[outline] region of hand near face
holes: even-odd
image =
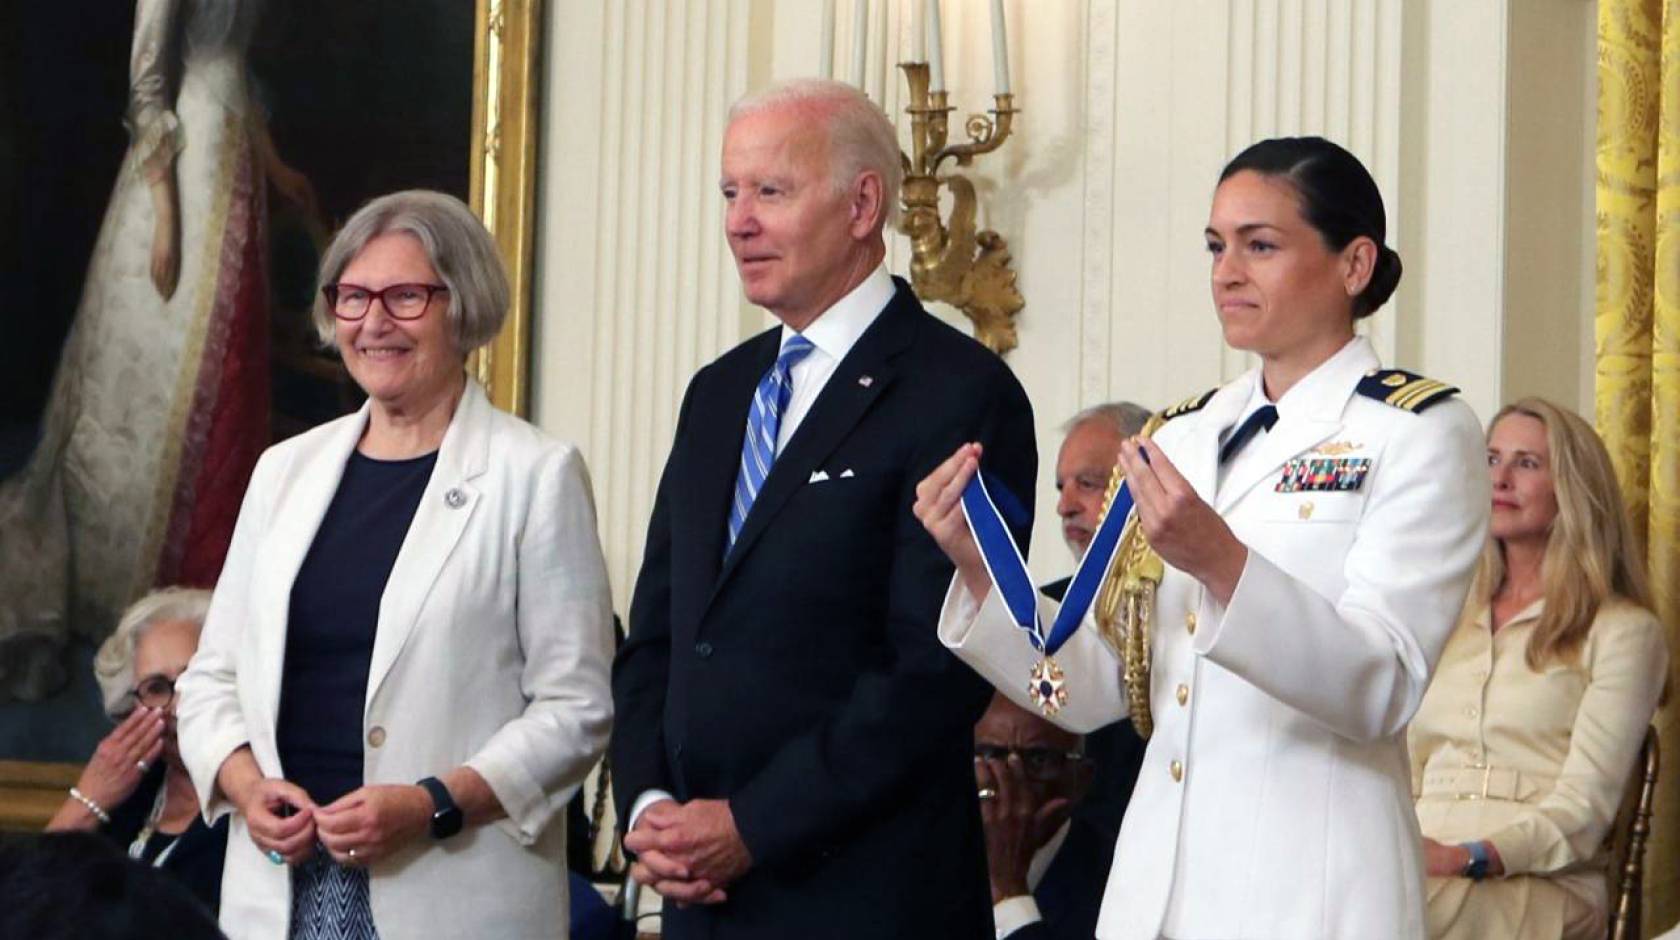
[[[387,857],[401,847],[426,835],[433,810],[432,799],[425,789],[417,785],[372,785],[362,787],[317,810],[315,815],[317,836],[335,860],[344,865],[367,865]]]
[[[147,770],[161,758],[166,720],[163,711],[139,706],[100,742],[76,783],[80,792],[109,812],[126,800],[134,792]]]
[[[991,581],[970,528],[961,508],[961,494],[977,471],[982,449],[979,443],[968,443],[961,446],[917,486],[913,513],[956,567],[966,587],[976,599],[984,599],[990,590]]]
[[[303,789],[288,781],[277,778],[263,778],[250,787],[239,810],[245,819],[251,840],[263,852],[276,851],[288,863],[294,865],[304,862],[313,854],[316,840],[315,806]]]
[[[1027,875],[1033,856],[1067,818],[1072,808],[1071,800],[1064,796],[1055,796],[1042,801],[1028,779],[1020,756],[1012,753],[1007,760],[977,758],[975,762],[976,785],[981,792],[994,794],[979,801],[986,844],[989,879],[994,905],[1006,898],[1030,894]]]
[[[696,800],[683,804],[667,800],[652,804],[638,818],[635,830],[625,837],[625,847],[638,855],[631,874],[639,881],[678,903],[718,903],[726,899],[725,888],[751,869],[751,855],[741,838],[726,800]]]
[[[1151,546],[1165,562],[1191,575],[1203,584],[1222,605],[1230,602],[1247,560],[1247,550],[1216,511],[1201,498],[1153,440],[1136,436],[1121,444],[1120,459],[1145,534]]]

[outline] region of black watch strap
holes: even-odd
[[[434,804],[434,810],[430,820],[430,833],[433,839],[445,839],[460,832],[463,826],[463,814],[446,786],[437,777],[428,777],[418,781],[418,785],[427,790]]]

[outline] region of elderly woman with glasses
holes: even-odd
[[[101,646],[93,664],[106,712],[119,723],[99,744],[67,798],[46,826],[48,831],[96,831],[127,849],[130,857],[173,874],[212,912],[217,910],[227,832],[225,820],[210,825],[199,818],[193,787],[179,752],[175,727],[175,684],[196,649],[210,599],[209,591],[168,587],[149,594],[126,609],[112,635]]]
[[[350,218],[324,255],[315,322],[369,398],[363,409],[271,448],[257,464],[206,623],[203,644],[180,683],[183,754],[208,819],[233,812],[221,924],[237,937],[557,936],[566,930],[565,805],[604,748],[610,722],[611,611],[589,482],[579,451],[494,408],[464,370],[465,356],[495,336],[509,304],[509,288],[490,236],[458,199],[414,190],[376,199]]]

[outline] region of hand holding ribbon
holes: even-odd
[[[1119,460],[1128,480],[1124,489],[1135,492],[1138,520],[1150,545],[1164,562],[1196,578],[1220,605],[1228,605],[1247,562],[1247,549],[1213,508],[1203,500],[1152,439],[1135,436],[1122,443]]]
[[[977,474],[982,447],[979,443],[969,443],[961,446],[917,486],[913,513],[955,566],[966,587],[977,601],[983,601],[991,589],[991,581],[960,504],[964,489]]]
[[[1122,483],[1074,576],[1052,626],[1046,632],[1037,614],[1037,593],[1023,559],[978,468],[980,449],[977,444],[964,445],[919,485],[915,513],[954,563],[970,592],[981,601],[995,585],[1011,617],[1042,657],[1033,669],[1028,688],[1031,698],[1049,716],[1065,705],[1068,694],[1053,656],[1081,625],[1111,564],[1133,502],[1128,488]]]

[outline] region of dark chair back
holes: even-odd
[[[1645,850],[1650,833],[1660,762],[1659,738],[1655,727],[1649,727],[1615,822],[1607,836],[1611,862],[1606,873],[1609,882],[1610,920],[1608,927],[1608,940],[1639,940],[1642,934],[1642,882]]]

